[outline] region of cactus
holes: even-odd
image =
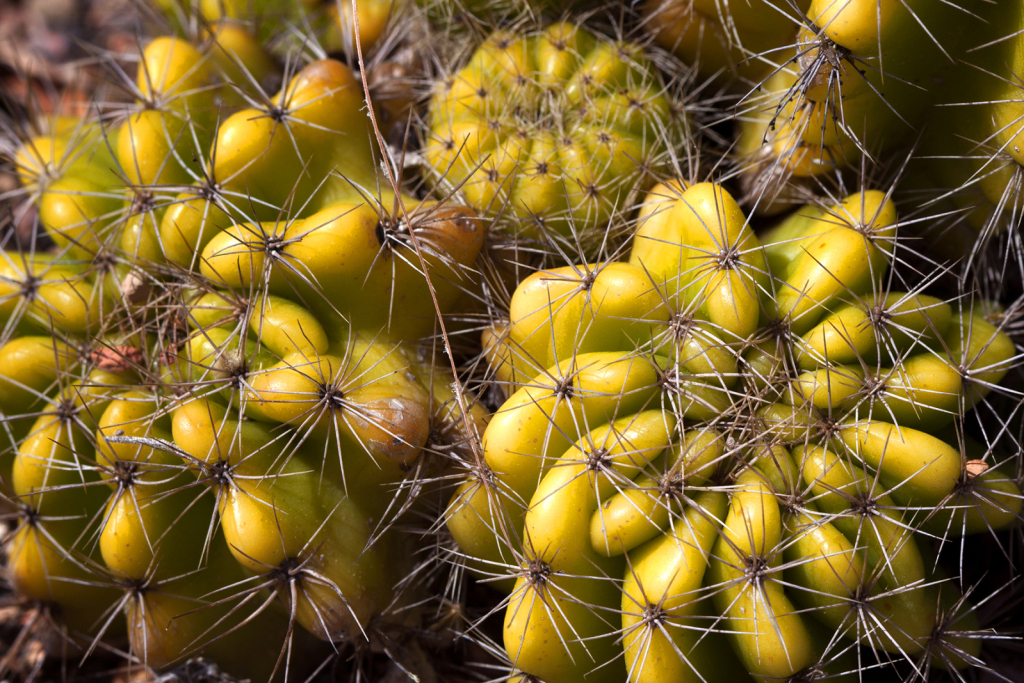
[[[122,97],[100,95],[84,116],[40,116],[28,106],[1,120],[0,159],[16,183],[0,264],[0,497],[4,510],[3,569],[24,627],[0,666],[2,676],[26,679],[55,659],[77,679],[103,667],[228,680],[504,680],[532,683],[865,679],[966,680],[1001,663],[1019,595],[1022,469],[1019,442],[1021,263],[1015,180],[1019,3],[799,2],[494,3],[361,0],[357,2],[159,3],[134,58],[101,57]]]
[[[424,151],[431,180],[454,189],[479,211],[491,216],[507,216],[513,229],[527,238],[542,234],[583,236],[607,224],[619,206],[629,206],[637,189],[650,184],[654,174],[670,163],[663,149],[676,146],[688,134],[684,110],[658,76],[654,65],[636,43],[607,40],[566,22],[551,25],[535,33],[497,31],[476,48],[466,64],[436,84],[429,107],[427,141]]]
[[[422,584],[409,581],[418,545],[396,529],[429,510],[435,489],[422,481],[438,473],[437,449],[461,445],[483,425],[484,413],[450,389],[454,376],[418,346],[474,279],[472,265],[485,235],[485,225],[468,208],[410,196],[382,169],[361,82],[340,62],[323,59],[285,70],[282,90],[269,97],[261,87],[279,68],[254,37],[224,24],[195,45],[175,37],[157,37],[145,47],[133,90],[138,100],[117,122],[57,120],[47,132],[26,137],[13,155],[28,200],[38,206],[40,226],[56,244],[57,255],[5,253],[3,421],[14,437],[1,476],[19,521],[7,545],[7,573],[19,596],[57,606],[85,650],[111,643],[145,666],[163,670],[203,653],[232,675],[268,679],[304,676],[326,655],[317,640],[363,650],[394,629],[414,629],[424,618]]]
[[[504,646],[514,667],[541,680],[726,680],[717,658],[730,646],[746,673],[760,680],[849,670],[852,642],[872,648],[879,659],[919,660],[934,653],[940,596],[969,620],[972,607],[930,568],[917,546],[934,534],[943,539],[1013,526],[1021,513],[1020,489],[1010,473],[972,474],[964,450],[941,430],[969,418],[1015,363],[1016,348],[1007,335],[966,304],[958,310],[920,290],[894,292],[888,271],[903,249],[891,196],[868,189],[828,205],[808,205],[758,239],[730,193],[714,184],[674,181],[648,195],[629,259],[541,271],[523,281],[512,297],[508,322],[488,333],[487,355],[496,375],[514,391],[482,435],[484,462],[470,469],[447,509],[447,525],[477,574],[515,578],[505,605]],[[981,641],[951,637],[962,659],[942,660],[955,669],[978,657]]]
[[[969,3],[961,8],[926,2],[885,3],[855,2],[810,2],[804,18],[793,25],[793,34],[760,53],[775,67],[758,83],[758,90],[743,99],[738,150],[746,162],[747,202],[764,212],[776,213],[800,203],[788,185],[813,186],[813,180],[854,165],[862,155],[870,156],[896,148],[921,125],[929,105],[939,101],[938,86],[954,69],[957,54],[962,54],[985,21],[976,14],[982,6]]]

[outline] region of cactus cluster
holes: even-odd
[[[804,207],[759,239],[726,189],[707,183],[663,185],[649,196],[627,260],[543,270],[523,281],[512,298],[509,323],[489,332],[488,353],[497,374],[521,386],[496,413],[483,435],[484,462],[456,492],[449,507],[447,525],[481,575],[513,574],[517,579],[507,600],[504,641],[511,662],[541,680],[724,680],[715,642],[729,641],[746,671],[757,679],[789,679],[806,671],[851,672],[849,651],[859,643],[883,661],[902,656],[922,667],[959,666],[978,652],[980,640],[937,636],[939,614],[948,616],[955,632],[977,630],[969,601],[939,579],[916,545],[1012,526],[1021,514],[1021,494],[1013,475],[974,457],[970,437],[953,429],[1009,372],[1017,351],[1011,339],[984,318],[984,302],[963,302],[955,308],[916,285],[903,292],[888,273],[901,248],[893,200],[875,189],[850,195],[832,205]],[[515,542],[494,541],[499,528]]]
[[[114,120],[51,120],[50,129],[23,140],[12,158],[57,254],[5,251],[3,412],[7,437],[4,486],[18,524],[6,544],[8,578],[18,595],[59,605],[64,625],[100,642],[126,638],[133,659],[160,669],[204,650],[228,672],[254,678],[287,671],[293,646],[302,653],[304,632],[334,643],[361,643],[372,631],[416,625],[420,586],[413,582],[417,545],[392,528],[425,506],[430,494],[406,485],[410,473],[434,468],[433,449],[459,447],[483,416],[453,408],[452,370],[419,344],[435,330],[435,309],[447,311],[467,284],[486,229],[471,209],[407,195],[380,166],[360,81],[344,63],[324,58],[285,71],[280,92],[268,96],[260,84],[277,66],[252,34],[225,24],[200,47],[178,38],[158,37],[144,48],[135,89],[139,102]]]
[[[30,100],[1,118],[0,161],[13,178],[0,272],[0,478],[3,573],[24,624],[0,666],[0,677],[33,679],[47,660],[82,678],[117,667],[190,677],[197,663],[224,680],[513,681],[518,683],[935,680],[972,681],[983,672],[1010,681],[1024,537],[1020,309],[1024,296],[1019,75],[1024,3],[805,0],[488,3],[440,0],[159,2],[149,9],[136,54],[98,58],[120,94],[98,93],[83,117],[37,112]],[[35,668],[19,664],[41,646],[46,655]]]

